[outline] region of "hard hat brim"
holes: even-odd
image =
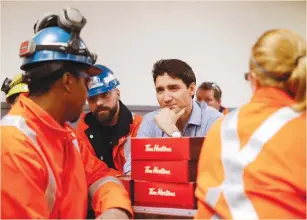
[[[101,73],[101,69],[95,66],[88,66],[90,67],[84,70],[86,74],[87,74],[92,77],[92,76],[96,76],[100,74]]]
[[[114,88],[103,88],[99,87],[99,88],[92,89],[92,90],[88,92],[88,97],[92,97],[100,94],[105,93],[113,89]]]
[[[11,88],[8,93],[6,97],[7,98],[11,97],[12,95],[21,93],[25,93],[29,92],[28,87],[28,85],[24,83],[19,83],[21,84],[18,84]]]

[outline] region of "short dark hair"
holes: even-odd
[[[156,82],[157,77],[160,76],[164,75],[166,72],[170,77],[174,78],[178,78],[182,80],[187,87],[189,87],[193,81],[196,85],[196,78],[194,73],[191,67],[185,62],[181,60],[177,59],[161,59],[155,63],[152,70],[154,82]]]
[[[37,96],[42,95],[48,92],[54,85],[58,80],[62,78],[65,72],[70,72],[74,74],[76,69],[82,69],[81,66],[85,68],[83,64],[74,63],[65,61],[47,61],[41,63],[32,65],[28,67],[25,74],[24,79],[28,85],[29,92],[29,96],[33,95]]]
[[[198,87],[197,92],[199,89],[206,90],[213,90],[214,92],[214,97],[216,100],[220,100],[222,96],[222,92],[220,88],[216,83],[212,82],[204,82]]]

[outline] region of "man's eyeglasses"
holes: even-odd
[[[78,72],[80,71],[76,72],[76,75],[80,77],[85,78],[86,82],[86,86],[88,90],[92,87],[93,83],[93,81],[91,77],[86,73],[84,72]]]

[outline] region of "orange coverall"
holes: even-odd
[[[294,100],[284,91],[274,88],[262,88],[257,90],[249,103],[238,110],[233,110],[212,126],[203,145],[198,168],[196,196],[198,200],[198,211],[195,218],[202,219],[214,218],[241,219],[251,218],[256,219],[273,219],[287,218],[292,219],[301,218],[306,219],[306,113],[295,112],[290,106],[294,104]]]
[[[120,180],[112,176],[108,176],[108,167],[102,162],[92,155],[88,148],[83,146],[82,142],[78,142],[72,128],[67,124],[63,127],[58,124],[51,116],[24,95],[21,95],[21,97],[6,116],[2,118],[1,123],[1,194],[2,198],[1,207],[1,212],[2,218],[77,218],[81,219],[86,217],[88,199],[88,195],[91,197],[92,203],[96,216],[110,208],[120,208],[128,211],[133,215],[131,203],[127,193]]]

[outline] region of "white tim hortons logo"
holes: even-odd
[[[152,147],[152,145],[150,144],[145,144],[145,152],[172,152],[172,148],[168,147],[167,147],[163,145],[160,148],[160,146],[156,144]]]
[[[168,191],[170,190],[165,190],[160,188],[157,190],[154,188],[149,188],[149,195],[158,196],[174,197],[176,196],[176,193],[174,192]]]
[[[91,89],[101,86],[105,85],[104,84],[100,79],[98,76],[94,76],[92,79],[92,84]]]
[[[170,175],[171,173],[171,171],[164,168],[159,168],[158,166],[154,166],[152,170],[151,166],[145,166],[145,173],[151,174],[155,174]]]
[[[113,74],[109,74],[108,76],[104,78],[105,83],[107,83],[107,84],[113,80],[115,80],[115,76]]]

